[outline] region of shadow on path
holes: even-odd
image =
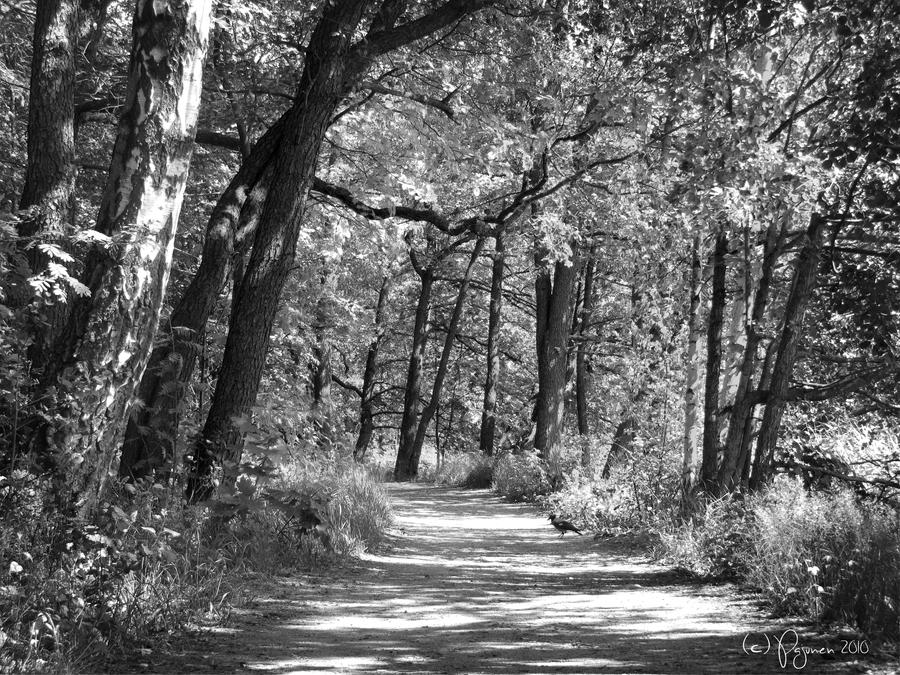
[[[748,632],[754,633],[747,646],[781,634],[785,627],[770,625],[745,602],[734,599],[732,587],[686,584],[665,568],[653,564],[626,543],[566,535],[563,539],[531,507],[504,503],[484,491],[469,491],[412,484],[389,485],[400,527],[387,554],[367,555],[358,568],[310,587],[286,580],[276,597],[258,602],[253,612],[237,616],[232,627],[207,636],[179,663],[188,671],[284,673],[749,673],[797,672],[791,663],[783,671],[774,644],[769,654],[746,654],[742,645]],[[844,655],[809,654],[806,672],[859,672]],[[840,648],[801,637],[800,646]],[[198,657],[197,648],[210,651]]]

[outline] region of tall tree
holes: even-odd
[[[535,282],[536,314],[536,345],[538,380],[538,391],[535,406],[535,448],[544,457],[558,445],[563,430],[568,349],[574,304],[575,281],[578,275],[576,260],[561,260],[551,264],[547,263],[548,251],[540,249],[534,254],[537,271]]]
[[[18,234],[30,245],[28,256],[32,273],[52,278],[62,276],[48,268],[53,258],[41,252],[32,240],[37,234],[45,244],[61,241],[71,227],[76,168],[75,161],[74,124],[75,60],[78,24],[78,0],[38,0],[36,7],[29,99],[25,180],[19,206],[28,213],[18,227]],[[65,289],[57,289],[64,297],[54,297],[42,319],[34,328],[34,340],[30,352],[33,371],[41,372],[51,352],[49,348],[53,333],[65,317]],[[25,300],[27,293],[22,288],[18,299]]]
[[[451,0],[434,11],[397,26],[397,22],[407,8],[405,2],[386,0],[378,9],[363,40],[354,44],[353,39],[366,11],[375,4],[370,0],[350,0],[326,6],[307,47],[304,65],[292,108],[287,112],[281,143],[273,158],[272,184],[259,222],[230,323],[223,359],[210,410],[200,438],[195,446],[188,491],[191,500],[202,499],[212,493],[211,472],[216,463],[236,460],[241,454],[240,434],[232,419],[248,413],[256,399],[271,330],[282,289],[294,259],[297,238],[324,135],[341,100],[360,83],[377,57],[428,35],[489,4],[489,0]]]
[[[505,270],[505,252],[503,231],[499,231],[495,236],[495,246],[492,258],[492,269],[489,306],[487,356],[483,404],[479,438],[480,450],[487,455],[493,455],[496,428],[497,388],[501,372],[500,345],[500,337],[502,310],[503,281]]]
[[[68,486],[86,510],[95,504],[110,470],[133,397],[150,354],[172,258],[175,231],[192,154],[210,20],[211,0],[185,0],[165,4],[138,2],[134,17],[134,41],[129,68],[127,93],[96,228],[105,242],[95,246],[86,264],[83,281],[92,294],[75,302],[68,323],[56,342],[54,367],[45,374],[45,383],[57,386],[56,406],[44,431],[37,439],[38,446],[66,476]]]

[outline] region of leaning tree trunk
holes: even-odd
[[[538,381],[538,392],[535,407],[535,448],[543,458],[560,443],[564,422],[567,361],[575,280],[577,271],[574,261],[556,263],[552,271],[543,262],[544,254],[539,252],[536,256],[538,270],[535,284],[536,306],[536,337]]]
[[[438,365],[429,402],[423,410],[419,419],[412,446],[403,458],[398,452],[397,466],[402,468],[398,473],[407,478],[417,476],[419,460],[428,428],[439,406],[441,390],[445,379],[454,343],[462,315],[467,294],[476,263],[484,244],[484,238],[479,237],[475,244],[467,267],[459,288],[455,304],[447,330],[441,356]]]
[[[479,442],[481,452],[487,455],[493,454],[496,425],[497,391],[501,368],[500,349],[500,333],[502,309],[503,280],[505,269],[505,252],[502,232],[497,232],[495,239],[495,248],[493,256],[489,309],[486,374],[485,379],[483,405]]]
[[[706,490],[713,490],[716,482],[719,442],[719,395],[722,354],[722,327],[726,298],[726,267],[725,258],[728,240],[726,231],[722,228],[717,235],[713,257],[713,274],[711,303],[707,334],[707,354],[704,401],[702,461],[700,480]]]
[[[698,233],[693,240],[691,259],[690,298],[688,313],[688,340],[686,354],[686,375],[685,379],[683,452],[682,473],[682,483],[684,496],[690,494],[695,482],[699,463],[698,392],[700,388],[698,343],[700,336],[699,316],[702,282],[702,269],[700,255],[701,238]]]
[[[390,276],[385,276],[382,281],[376,304],[374,319],[374,336],[368,348],[364,370],[360,399],[360,412],[359,417],[360,427],[354,450],[354,459],[359,462],[364,458],[374,430],[374,404],[376,379],[378,372],[378,355],[385,336],[386,328],[385,318],[387,301],[390,292],[391,280]]]
[[[407,3],[386,1],[379,7],[363,40],[355,45],[351,43],[365,11],[373,4],[372,0],[344,0],[338,3],[327,3],[309,42],[295,101],[287,115],[284,132],[273,162],[272,183],[255,236],[252,249],[231,319],[219,377],[206,423],[195,447],[187,489],[190,500],[202,499],[213,493],[212,470],[217,465],[236,465],[242,453],[242,436],[233,419],[250,414],[262,376],[269,337],[283,287],[294,260],[296,244],[324,134],[341,100],[360,82],[377,57],[458,21],[464,16],[489,4],[489,0],[451,0],[430,13],[396,26]]]
[[[194,501],[207,498],[212,492],[211,472],[216,463],[237,461],[241,455],[240,433],[233,420],[249,413],[255,401],[265,362],[269,335],[277,310],[282,288],[293,263],[297,240],[322,141],[336,107],[352,82],[348,80],[346,55],[368,0],[352,0],[327,7],[311,38],[295,102],[286,117],[282,137],[273,159],[272,182],[255,235],[253,245],[229,325],[229,330],[219,376],[205,425],[195,447],[187,490],[188,498]]]
[[[46,384],[57,386],[57,414],[39,443],[53,455],[58,470],[65,472],[69,490],[80,500],[83,514],[93,507],[107,477],[153,343],[172,258],[175,231],[189,167],[202,86],[202,73],[210,20],[211,0],[187,0],[165,4],[139,2],[134,19],[134,41],[125,103],[96,229],[115,243],[110,249],[98,245],[87,260],[84,281],[92,295],[75,303],[64,331],[56,342],[55,368],[47,373]]]
[[[136,479],[173,466],[179,418],[185,391],[191,379],[199,350],[199,340],[224,284],[233,261],[247,245],[256,226],[268,189],[270,174],[266,169],[280,140],[284,124],[284,115],[256,144],[216,204],[208,221],[199,267],[168,319],[163,325],[162,335],[153,351],[139,388],[138,396],[143,405],[130,419],[126,431],[119,471],[121,475]],[[233,299],[237,299],[237,284]]]
[[[17,229],[23,244],[31,243],[35,236],[48,243],[62,239],[71,226],[76,169],[75,164],[74,124],[75,58],[77,36],[78,0],[38,0],[36,8],[30,87],[25,180],[19,207],[28,213]],[[44,318],[33,327],[34,340],[29,350],[33,372],[40,374],[51,351],[51,340],[65,320],[67,303],[57,302],[43,310]],[[39,274],[46,271],[51,258],[34,247],[28,249],[28,258],[32,273]],[[17,304],[26,302],[30,293],[24,286],[15,291],[11,300]]]
[[[825,220],[819,213],[812,213],[804,239],[804,244],[798,256],[791,290],[786,303],[784,321],[779,345],[772,371],[772,377],[768,390],[768,399],[759,432],[756,452],[759,459],[750,481],[750,488],[756,490],[768,481],[788,390],[802,335],[805,313],[817,281],[821,242],[825,229]]]
[[[394,477],[398,480],[407,480],[414,477],[416,473],[409,473],[412,454],[415,442],[420,399],[421,397],[423,364],[427,342],[430,301],[434,278],[433,270],[429,267],[417,270],[420,277],[421,285],[414,323],[413,340],[408,369],[404,398],[404,405],[399,434],[399,448],[394,470]]]

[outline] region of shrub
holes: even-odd
[[[740,578],[745,572],[745,552],[754,534],[752,521],[745,501],[738,495],[713,500],[707,503],[704,511],[691,520],[674,529],[660,533],[661,542],[667,558],[677,566],[701,577],[728,578]]]
[[[492,483],[494,467],[492,458],[479,453],[460,453],[446,457],[435,475],[434,481],[439,484],[472,489],[489,488]]]
[[[203,545],[199,535],[198,508],[171,510],[153,507],[159,503],[162,487],[118,486],[115,505],[107,502],[92,523],[48,516],[44,504],[53,503],[51,482],[20,470],[0,479],[0,665],[0,670],[49,670],[53,672],[98,664],[159,634],[177,630],[186,624],[222,611],[223,601],[239,584],[228,576],[224,561]]]
[[[803,613],[825,621],[839,620],[852,622],[872,637],[900,638],[900,533],[898,514],[881,507],[858,502],[851,491],[845,490],[823,493],[810,493],[793,480],[779,480],[769,491],[752,501],[755,531],[747,552],[747,580],[762,590],[774,608],[781,613]]]
[[[549,493],[551,486],[545,469],[536,453],[530,452],[518,455],[508,454],[499,458],[494,468],[492,487],[494,491],[510,501],[516,502],[525,501],[534,501],[537,497]]]

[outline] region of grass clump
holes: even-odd
[[[471,489],[477,489],[490,488],[493,480],[494,466],[492,458],[480,453],[469,452],[450,455],[446,457],[435,474],[434,481],[439,484]]]

